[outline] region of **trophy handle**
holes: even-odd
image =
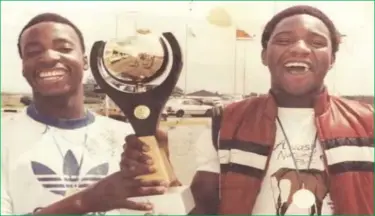
[[[167,155],[165,151],[159,147],[158,141],[156,140],[155,136],[142,136],[137,138],[141,139],[140,140],[148,146],[150,150],[150,151],[146,154],[151,157],[155,164],[154,164],[156,171],[155,173],[137,176],[136,179],[149,181],[150,180],[163,180],[167,182],[168,184],[172,182],[174,180],[173,177],[173,169],[168,159]]]

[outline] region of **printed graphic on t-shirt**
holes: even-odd
[[[292,151],[298,167],[301,168],[307,167],[309,162],[313,147],[311,143],[308,143],[304,144],[291,146]],[[279,142],[274,146],[274,153],[272,153],[276,155],[276,160],[281,161],[293,160],[292,155],[289,148],[287,142],[286,144],[286,140],[283,140]],[[312,159],[311,164],[317,163],[316,158],[317,160],[317,156],[320,160],[322,160],[322,155],[317,155],[318,151],[316,147],[315,146]]]
[[[45,207],[81,190],[92,184],[117,171],[125,135],[134,133],[130,125],[103,117],[97,115],[93,124],[73,129],[62,129],[57,127],[49,126],[42,122],[36,121],[28,116],[26,112],[22,112],[7,120],[1,122],[7,125],[2,138],[2,187],[2,215],[26,214],[36,209]],[[25,196],[25,191],[33,197]],[[19,137],[19,131],[24,133]]]
[[[39,162],[31,161],[32,170],[35,176],[45,189],[55,194],[65,196],[67,191],[73,188],[82,189],[100,180],[108,174],[109,168],[109,163],[103,163],[93,167],[90,170],[80,177],[80,161],[78,161],[71,150],[68,150],[64,157],[64,160],[60,170],[55,171],[50,168],[46,165]],[[59,174],[62,173],[63,175]]]
[[[305,211],[310,215],[322,215],[323,202],[325,201],[329,192],[327,185],[327,175],[322,166],[323,162],[323,159],[321,154],[317,148],[312,148],[313,144],[304,144],[291,146],[292,151],[298,167],[300,179],[294,165],[292,155],[288,146],[285,140],[283,140],[275,144],[273,154],[275,159],[274,163],[279,164],[279,169],[271,174],[271,187],[273,191],[273,194],[277,215],[286,215],[301,212],[301,209],[296,206],[293,202],[293,195],[302,187],[300,180],[303,184],[303,188],[308,190],[314,194],[315,198],[315,204]],[[311,159],[311,165],[309,168],[310,161]],[[312,151],[314,151],[312,156]]]
[[[276,182],[278,190],[276,191],[277,197],[276,203],[277,209],[277,215],[286,215],[288,210],[292,210],[288,208],[297,207],[292,205],[293,196],[301,187],[297,174],[296,170],[292,169],[284,168],[280,169],[271,176],[271,181],[275,184]],[[311,191],[315,196],[315,203],[309,210],[309,215],[322,215],[322,205],[324,199],[328,193],[328,189],[325,184],[326,180],[326,175],[324,171],[314,170],[301,170],[300,173],[301,180],[303,184],[304,189]]]

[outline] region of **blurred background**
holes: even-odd
[[[85,39],[88,53],[94,41],[99,40],[105,40],[127,34],[137,28],[148,29],[155,33],[167,31],[173,32],[177,37],[184,51],[185,62],[182,76],[179,81],[178,86],[186,92],[192,92],[202,90],[230,94],[266,93],[270,85],[268,70],[261,64],[260,57],[261,48],[260,43],[261,33],[266,22],[277,12],[291,5],[304,4],[316,6],[328,14],[333,20],[344,37],[337,58],[337,63],[328,76],[327,84],[332,93],[342,95],[373,94],[374,76],[373,70],[374,48],[373,44],[374,34],[374,11],[373,2],[363,2],[359,1],[345,2],[303,1],[281,2],[277,1],[259,2],[217,2],[183,1],[175,2],[171,1],[145,2],[71,2],[67,1],[57,2],[50,1],[46,2],[15,2],[7,1],[1,3],[1,44],[2,62],[1,67],[2,91],[21,92],[30,92],[29,88],[21,76],[21,66],[16,47],[18,35],[22,28],[33,16],[43,12],[56,12],[72,20],[82,31]]]

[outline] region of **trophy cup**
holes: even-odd
[[[150,152],[149,156],[152,157],[155,164],[156,172],[152,174],[139,176],[137,178],[143,180],[164,180],[168,182],[172,181],[172,167],[167,157],[166,152],[160,149],[156,139],[154,135],[158,126],[160,115],[179,78],[182,68],[182,56],[181,49],[174,35],[169,32],[164,33],[160,36],[147,33],[138,32],[134,35],[120,39],[116,39],[105,42],[101,41],[95,42],[92,48],[90,58],[90,64],[93,76],[97,83],[101,88],[114,102],[118,106],[128,119],[139,139],[150,147]],[[170,187],[166,193],[162,195],[158,195],[142,197],[134,197],[129,199],[136,201],[151,202],[154,206],[154,214],[162,214],[187,215],[195,206],[194,199],[188,186],[181,186],[179,187]],[[143,214],[147,212],[124,209],[118,210],[123,214]]]

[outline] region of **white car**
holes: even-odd
[[[220,101],[216,101],[214,105],[217,106],[223,106],[224,107],[234,102],[231,100],[224,100],[224,99]]]
[[[244,99],[245,98],[241,95],[231,95],[233,96],[229,96],[223,97],[221,101],[216,101],[215,103],[216,107],[217,105],[226,106],[232,103],[238,102]]]
[[[232,101],[234,102],[238,102],[244,99],[245,98],[241,95],[235,95],[232,97]]]
[[[166,121],[168,120],[168,113],[166,109],[163,109],[161,115],[161,120]]]
[[[192,99],[172,99],[167,102],[167,103],[165,108],[169,115],[174,115],[177,117],[183,117],[184,115],[199,116],[210,116],[211,112],[212,106],[208,105],[204,105],[201,101]]]

